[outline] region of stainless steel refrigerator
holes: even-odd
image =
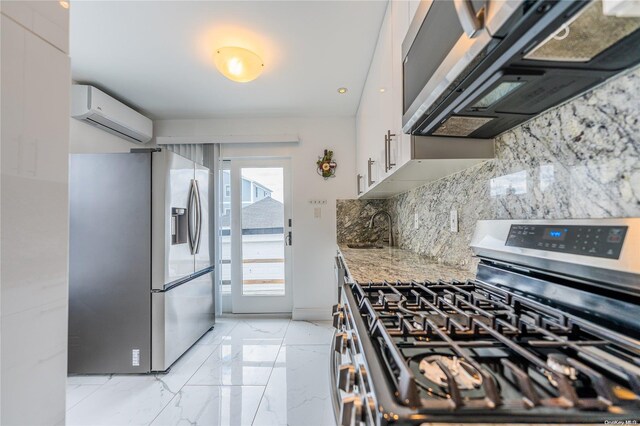
[[[70,161],[70,211],[69,344],[68,369],[70,373],[140,373],[166,370],[214,324],[214,244],[210,231],[213,227],[213,174],[206,168],[171,151],[104,154],[73,154]]]

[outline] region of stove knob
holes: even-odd
[[[338,378],[338,387],[342,390],[348,393],[352,392],[355,384],[356,376],[356,371],[355,367],[351,364],[344,364],[339,367]]]
[[[354,331],[349,337],[349,342],[351,346],[351,351],[352,349],[353,353],[358,353],[360,352],[358,344],[358,337],[356,333]]]
[[[359,372],[359,381],[361,389],[363,388],[363,384],[365,384],[367,379],[367,374],[366,369],[364,365],[360,365],[358,370]]]
[[[362,398],[358,395],[352,394],[346,396],[342,398],[341,404],[340,415],[340,426],[352,426],[359,425],[363,417],[363,405]]]
[[[367,407],[368,409],[371,413],[375,413],[376,411],[376,403],[373,397],[374,396],[368,395],[366,398]]]
[[[333,314],[333,324],[334,328],[339,329],[341,329],[344,323],[344,314],[342,310],[339,310],[334,313]]]
[[[346,351],[348,338],[347,333],[343,332],[339,332],[334,335],[335,343],[334,347],[336,352],[343,354]]]

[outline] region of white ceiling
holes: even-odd
[[[71,4],[70,46],[73,80],[95,85],[155,118],[263,117],[268,116],[355,115],[387,3],[383,1],[128,1],[99,2],[74,0]],[[215,67],[212,56],[214,49],[224,46],[238,46],[248,48],[261,56],[265,64],[263,74],[255,81],[248,83],[234,83],[222,76]],[[337,94],[337,89],[344,86],[350,90],[344,95]]]

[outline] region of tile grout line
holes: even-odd
[[[265,385],[256,410],[253,417],[251,424],[253,426],[256,420],[256,418],[265,395],[267,387],[268,386],[275,368],[275,365],[279,356],[283,346],[287,346],[284,343],[286,336],[292,320],[289,319],[277,354],[271,369],[269,376]]]
[[[184,383],[176,392],[172,398],[163,406],[152,420],[147,424],[152,425],[156,420],[178,395],[187,384],[199,370],[213,354],[215,350],[219,348],[222,343],[222,339],[218,344],[214,345],[212,351],[194,371],[187,379]],[[233,331],[240,321],[237,321],[229,331],[221,337],[228,337],[231,332]],[[194,344],[189,350],[190,350],[198,344]]]

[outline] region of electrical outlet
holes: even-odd
[[[414,229],[417,230],[419,229],[419,215],[416,211],[414,214]]]
[[[140,350],[138,349],[132,349],[132,366],[139,366],[140,364]]]
[[[318,219],[321,218],[321,208],[319,207],[315,207],[314,210],[314,218]]]
[[[455,232],[457,233],[459,229],[458,224],[458,213],[456,209],[452,209],[450,212],[450,228],[451,232]]]

